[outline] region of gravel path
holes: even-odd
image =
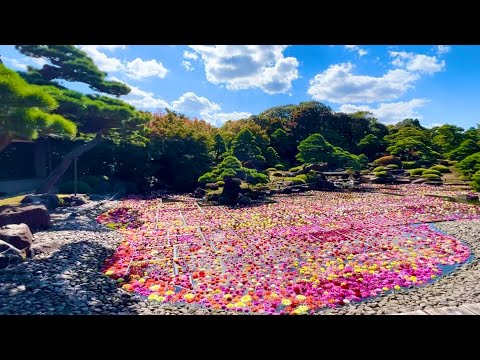
[[[144,300],[137,295],[128,293],[118,288],[112,280],[101,273],[99,269],[104,260],[111,255],[123,238],[120,234],[96,223],[95,218],[98,214],[116,205],[115,201],[93,202],[75,209],[67,209],[53,217],[59,220],[49,231],[36,233],[33,249],[34,258],[12,269],[0,270],[0,314],[199,314],[227,314],[227,312],[186,305],[165,305]],[[480,303],[480,221],[458,221],[435,224],[438,228],[461,239],[470,246],[475,257],[473,261],[463,265],[453,273],[442,277],[432,284],[380,296],[371,300],[338,308],[321,311],[320,314],[390,314],[414,311],[435,307],[459,306],[465,303]],[[77,215],[72,217],[67,214],[73,210]]]

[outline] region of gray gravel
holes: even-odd
[[[99,270],[104,260],[112,254],[122,239],[121,235],[96,223],[95,216],[116,205],[116,201],[92,202],[81,207],[68,209],[53,216],[56,223],[49,231],[36,233],[33,249],[34,257],[12,269],[0,270],[0,314],[161,314],[165,315],[184,314],[232,314],[227,312],[186,305],[169,305],[150,302],[134,294],[127,293],[116,286],[114,281],[102,274]],[[320,311],[320,314],[388,314],[421,310],[434,307],[457,306],[467,303],[480,303],[480,297],[480,221],[458,221],[435,224],[438,228],[461,239],[469,245],[475,257],[473,261],[463,265],[453,273],[439,278],[436,282],[423,286],[380,296],[371,300],[334,309]],[[73,210],[77,216],[69,216]]]

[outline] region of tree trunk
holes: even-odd
[[[58,181],[68,169],[72,161],[86,152],[92,149],[103,141],[101,134],[97,134],[97,136],[92,140],[82,145],[77,147],[63,157],[60,163],[50,174],[45,180],[39,187],[36,191],[37,194],[41,194],[50,192],[52,188]]]
[[[10,144],[12,139],[7,135],[3,134],[0,134],[0,153],[7,148],[9,144]]]

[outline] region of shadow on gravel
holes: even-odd
[[[133,307],[140,300],[118,288],[113,281],[99,271],[104,259],[111,255],[113,250],[93,242],[81,241],[62,246],[48,258],[34,258],[12,269],[0,270],[0,314],[135,314],[139,312]]]

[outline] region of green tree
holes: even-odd
[[[479,171],[480,171],[480,152],[468,156],[461,161],[459,162],[455,165],[458,170],[464,175],[472,175]]]
[[[457,148],[464,139],[464,134],[463,136],[464,129],[460,127],[453,125],[447,124],[442,125],[433,129],[433,137],[432,141],[433,145],[437,147],[438,151],[444,154],[452,151]]]
[[[479,170],[472,176],[472,180],[471,184],[475,191],[480,192],[480,170]]]
[[[28,140],[32,140],[50,135],[54,135],[68,137],[74,137],[77,130],[74,123],[60,115],[50,113],[57,108],[58,104],[53,97],[43,90],[40,86],[30,85],[15,72],[0,64],[0,153],[11,143],[12,139],[17,138]]]
[[[358,144],[358,148],[360,152],[364,154],[369,158],[375,158],[377,154],[381,152],[385,147],[384,142],[375,135],[373,134],[369,134],[362,138]]]
[[[260,166],[265,163],[265,159],[262,154],[260,149],[257,145],[255,137],[249,129],[244,128],[240,131],[235,139],[232,143],[231,152],[233,155],[243,163],[247,162],[252,162],[256,166]]]
[[[91,58],[83,51],[72,45],[16,45],[15,48],[23,54],[29,56],[36,58],[42,58],[50,62],[50,64],[46,64],[40,69],[36,69],[29,67],[27,75],[31,81],[35,79],[46,82],[59,79],[74,82],[79,82],[88,84],[91,89],[99,92],[117,96],[129,94],[130,88],[122,83],[114,81],[106,81],[107,73],[100,71]]]
[[[266,150],[265,154],[264,158],[265,157],[266,166],[268,167],[272,167],[279,163],[280,162],[280,158],[278,154],[273,147],[268,147]]]
[[[401,126],[398,130],[394,130],[392,134],[385,136],[384,139],[387,143],[389,145],[386,150],[390,153],[398,156],[403,160],[409,161],[412,160],[421,160],[427,162],[432,162],[441,155],[432,149],[428,132],[425,129],[414,126]]]
[[[457,148],[447,153],[447,157],[452,160],[456,160],[460,161],[468,156],[480,151],[480,145],[471,139],[467,139],[462,142]]]
[[[227,151],[225,142],[223,138],[220,133],[216,133],[214,137],[214,142],[213,149],[216,163],[219,159],[220,159],[221,155],[225,153]]]
[[[308,163],[323,162],[327,163],[331,162],[333,158],[333,154],[335,150],[333,146],[328,142],[325,139],[322,135],[317,133],[318,134],[313,134],[308,137],[299,144],[298,149],[299,152],[296,157],[300,162],[304,163]]]

